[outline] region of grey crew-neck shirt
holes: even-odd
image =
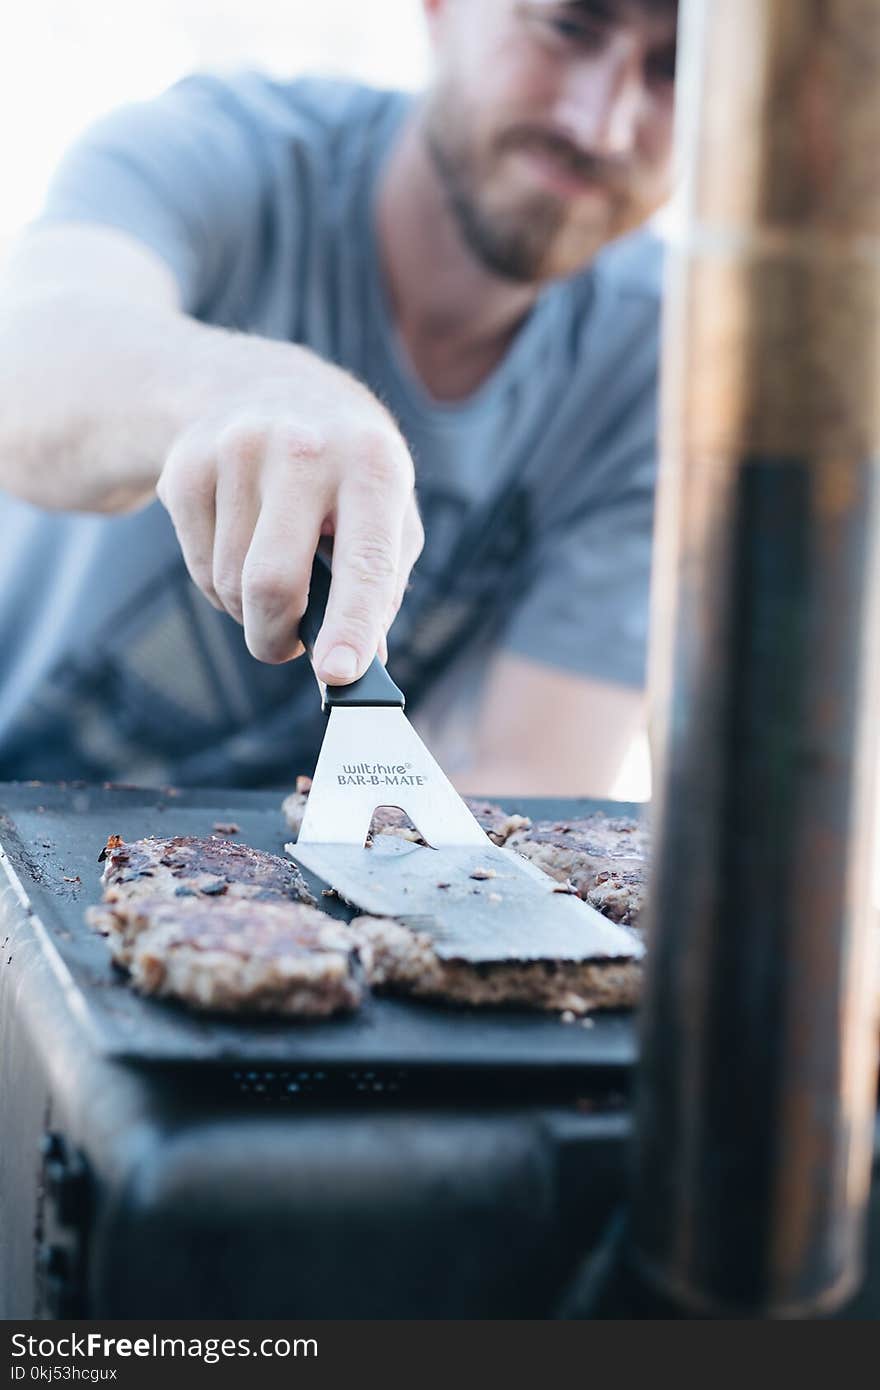
[[[389,668],[416,716],[477,699],[489,652],[502,648],[556,669],[637,687],[644,681],[654,482],[660,244],[647,230],[615,244],[580,274],[546,288],[497,369],[469,398],[452,404],[432,401],[404,358],[386,298],[373,225],[378,172],[413,99],[348,83],[313,80],[279,82],[248,74],[191,76],[154,101],[127,106],[99,122],[72,147],[53,179],[41,222],[90,222],[117,228],[151,247],[175,272],[186,312],[207,323],[304,344],[356,374],[391,408],[412,450],[427,541],[390,640]],[[118,518],[46,513],[0,495],[0,778],[109,778],[148,783],[281,784],[312,768],[322,732],[316,685],[305,660],[271,668],[249,657],[240,627],[208,605],[186,576],[169,519],[159,504]]]

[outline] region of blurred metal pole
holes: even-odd
[[[684,208],[673,251],[666,328],[663,439],[651,677],[656,716],[655,867],[639,1100],[631,1254],[642,1277],[686,1312],[801,1317],[839,1305],[857,1284],[876,1089],[876,972],[871,972],[871,868],[880,690],[880,0],[684,0],[679,132]]]

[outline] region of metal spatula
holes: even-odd
[[[364,676],[347,686],[320,686],[328,722],[297,842],[287,847],[289,854],[352,904],[368,912],[398,917],[432,933],[437,954],[450,958],[486,961],[551,959],[632,958],[642,955],[642,946],[631,932],[614,925],[516,853],[498,847],[489,839],[404,715],[404,697],[376,656]],[[308,607],[300,625],[300,636],[310,656],[322,623],[330,588],[330,565],[319,552],[313,568]],[[381,836],[370,849],[364,846],[372,818],[378,806],[395,806],[406,812],[430,848]]]

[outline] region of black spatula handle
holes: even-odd
[[[391,679],[377,655],[362,677],[346,685],[327,685],[324,701],[325,710],[335,707],[390,706],[401,708],[405,705],[404,696]],[[300,621],[299,636],[311,658],[324,617],[330,592],[331,572],[330,560],[319,550],[313,564],[307,608]]]

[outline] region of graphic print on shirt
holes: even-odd
[[[518,594],[528,585],[531,532],[528,492],[523,488],[512,487],[490,509],[478,508],[467,518],[458,496],[436,492],[422,510],[427,538],[425,548],[413,571],[409,592],[390,636],[389,668],[414,709],[440,673],[458,656],[464,657],[468,648],[480,641],[488,641],[500,629]]]

